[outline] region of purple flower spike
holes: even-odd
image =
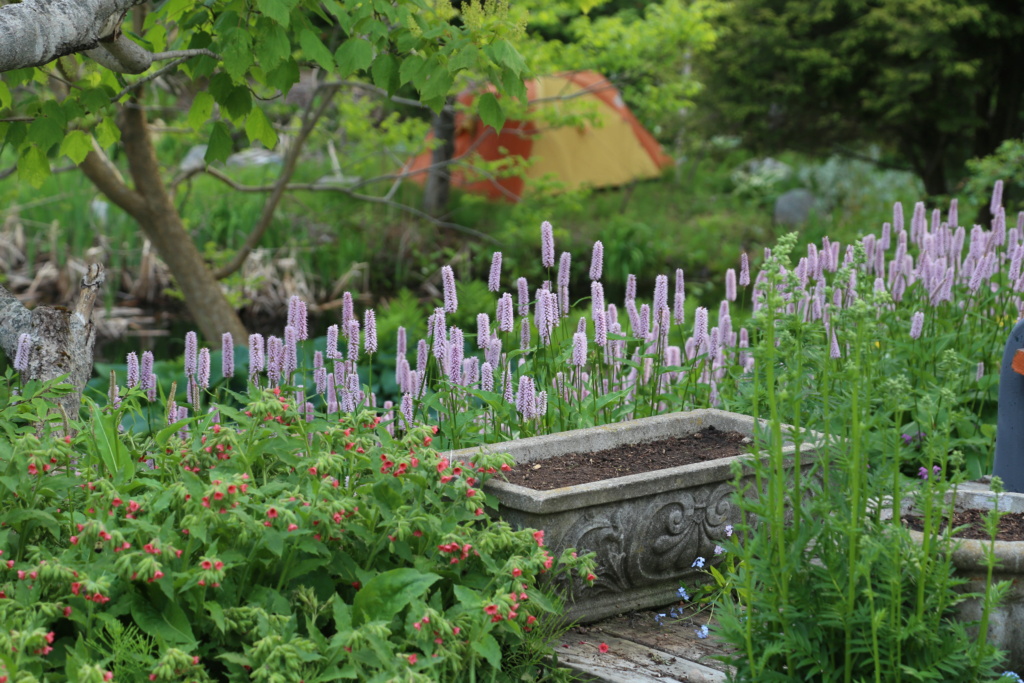
[[[958,220],[958,200],[954,198],[951,201],[947,216],[947,223],[948,227],[954,230],[959,227]]]
[[[606,315],[604,310],[600,309],[593,311],[592,315],[594,322],[594,327],[595,331],[594,338],[595,343],[602,348],[607,342],[607,328]]]
[[[211,366],[210,353],[209,349],[205,347],[199,350],[197,368],[197,382],[200,388],[207,389],[209,386],[211,371]]]
[[[150,403],[156,401],[158,388],[157,383],[157,379],[156,374],[150,373],[148,381],[148,385],[146,389],[147,393],[147,399]]]
[[[911,322],[910,337],[916,340],[921,336],[923,330],[924,316],[923,312],[918,311],[913,314]]]
[[[985,364],[983,361],[978,363],[977,367],[976,376],[976,381],[980,381],[984,377],[985,371]]]
[[[498,292],[500,289],[500,282],[502,262],[502,252],[493,252],[488,281],[488,290],[492,292]]]
[[[605,299],[603,286],[600,282],[592,281],[591,288],[591,304],[592,312],[604,311],[605,307]]]
[[[451,267],[447,265],[442,267],[441,272],[443,289],[444,309],[446,313],[453,313],[457,312],[458,305],[454,273]]]
[[[261,334],[256,333],[249,336],[250,378],[254,381],[258,373],[264,370],[264,340]]]
[[[524,351],[528,349],[530,345],[530,340],[531,336],[530,332],[529,319],[524,317],[521,322],[520,339],[520,348]]]
[[[360,330],[359,320],[353,319],[349,321],[347,339],[348,337],[348,347],[347,360],[354,363],[358,362],[359,352]]]
[[[685,318],[685,290],[684,271],[678,268],[676,271],[675,291],[673,305],[673,320],[676,325],[683,325]]]
[[[514,392],[512,386],[512,382],[511,367],[507,365],[504,370],[503,375],[503,398],[506,403],[514,404]]]
[[[571,257],[570,252],[561,252],[557,277],[557,285],[560,289],[564,287],[568,288],[570,279]]]
[[[831,336],[830,353],[830,357],[833,359],[839,359],[841,356],[840,347],[834,329],[830,331]]]
[[[668,276],[663,275],[656,276],[654,295],[653,298],[653,310],[658,311],[662,308],[667,308],[668,302]]]
[[[127,354],[126,364],[127,362],[127,378],[126,385],[128,389],[131,389],[138,385],[140,380],[139,363],[137,355],[134,351]]]
[[[627,279],[625,295],[625,302],[633,301],[636,299],[637,287],[637,282],[635,274],[628,274]]]
[[[995,182],[993,189],[990,205],[990,211],[993,215],[993,216],[997,214],[999,209],[1002,205],[1003,184],[1003,180],[1000,179]]]
[[[587,348],[587,339],[585,334],[577,332],[573,336],[573,349],[571,361],[572,365],[582,368],[586,364]]]
[[[299,340],[306,340],[308,337],[308,315],[306,303],[297,296],[293,295],[289,300],[287,321],[286,325],[294,327],[297,331]]]
[[[339,325],[332,325],[327,328],[326,343],[326,357],[331,360],[340,359],[341,355],[338,349]]]
[[[516,405],[518,412],[522,415],[523,419],[532,419],[535,415],[536,402],[535,389],[533,381],[529,376],[522,375],[519,379],[518,391],[516,395]]]
[[[197,335],[195,331],[190,331],[186,333],[185,342],[185,374],[189,377],[194,377],[197,369],[197,358],[198,348]]]
[[[413,396],[409,393],[404,393],[400,405],[400,412],[403,419],[403,428],[407,431],[413,427]]]
[[[30,334],[21,334],[18,340],[18,344],[14,364],[14,369],[20,373],[24,373],[28,371],[32,343]]]
[[[511,294],[505,292],[498,301],[496,315],[496,320],[499,332],[511,332],[513,328],[513,303]]]
[[[739,286],[749,286],[751,281],[750,278],[750,274],[749,261],[746,252],[741,254],[741,258],[739,280]]]
[[[542,266],[546,268],[553,268],[555,259],[555,248],[552,225],[547,220],[541,223],[541,250]]]
[[[342,334],[347,336],[349,328],[348,324],[350,320],[354,319],[354,309],[353,298],[350,292],[347,291],[343,293],[342,306],[342,321],[340,330]]]
[[[364,346],[367,353],[372,354],[376,352],[378,348],[377,328],[376,324],[375,313],[372,309],[367,309],[364,313],[364,323],[365,335]]]
[[[923,480],[927,480],[929,477],[929,473],[927,468],[922,465],[919,469],[918,476]]]
[[[481,388],[483,391],[492,392],[494,388],[494,384],[493,367],[490,363],[485,361],[480,368],[481,380]]]
[[[222,335],[222,377],[229,378],[234,375],[234,345],[233,338],[230,332],[227,332]]]
[[[736,272],[732,267],[726,270],[725,279],[725,295],[727,300],[732,302],[736,301],[737,295],[737,283]]]
[[[292,375],[298,368],[297,347],[299,330],[291,326],[286,326],[284,333],[284,347],[279,361],[283,378],[285,382],[290,382]]]
[[[603,243],[600,241],[596,241],[593,246],[592,257],[590,271],[590,278],[593,282],[601,279],[603,270]]]
[[[517,279],[518,299],[518,313],[521,317],[529,315],[529,297],[528,286],[526,278],[522,277]]]
[[[490,320],[488,314],[484,313],[477,314],[477,347],[481,349],[485,349],[489,343],[490,337]]]
[[[142,355],[140,365],[140,375],[141,389],[145,390],[149,390],[149,379],[153,372],[153,367],[154,357],[152,351],[145,351]]]
[[[709,343],[708,332],[708,312],[706,307],[698,307],[695,312],[693,337],[694,343],[695,354],[700,355],[702,347],[707,347]]]

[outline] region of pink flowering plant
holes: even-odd
[[[309,414],[291,390],[252,387],[248,396],[236,395],[237,407],[214,405],[144,438],[117,431],[123,417],[144,401],[145,389],[135,386],[77,428],[76,436],[36,435],[34,402],[47,394],[8,396],[0,408],[0,488],[0,681],[172,681],[457,680],[478,675],[505,681],[537,678],[558,603],[548,581],[567,571],[586,578],[594,570],[592,557],[550,556],[539,531],[515,530],[488,514],[493,505],[481,486],[508,466],[508,456],[486,454],[469,462],[452,461],[433,446],[437,428],[410,422],[389,432],[376,412],[364,409],[329,419]]]

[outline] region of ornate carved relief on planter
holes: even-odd
[[[751,456],[739,456],[547,491],[529,489],[493,479],[486,489],[500,500],[499,514],[515,526],[545,529],[545,541],[556,555],[566,548],[597,553],[597,579],[592,587],[579,583],[566,587],[570,601],[569,620],[591,621],[629,610],[661,606],[677,599],[676,591],[681,583],[691,586],[706,576],[692,565],[697,557],[713,560],[715,546],[726,537],[726,526],[741,522],[740,510],[732,503],[732,462]],[[575,452],[597,451],[694,433],[708,426],[752,436],[756,428],[752,417],[716,410],[699,410],[486,446],[488,452],[510,452],[519,464]],[[471,460],[477,448],[454,452],[453,458]],[[805,460],[809,461],[814,446],[803,444]]]

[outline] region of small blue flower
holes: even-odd
[[[699,639],[706,639],[709,634],[708,625],[702,625],[699,629],[695,629],[695,633]]]
[[[694,561],[691,567],[702,568],[705,566],[705,558],[701,557],[697,557]]]
[[[684,612],[683,608],[677,607],[672,609],[669,613],[671,617],[676,619],[684,617]]]
[[[734,530],[733,525],[729,524],[725,526],[725,532],[727,537],[731,537],[733,533]]]
[[[1013,683],[1024,683],[1024,679],[1014,672],[1010,671],[1005,671],[1000,678],[1005,678],[1009,679]]]
[[[685,588],[681,586],[677,591],[679,598],[686,601],[690,601],[690,597],[687,592]]]
[[[719,545],[716,545],[714,550],[714,554],[717,556],[722,554],[726,552],[725,548]]]
[[[663,620],[667,615],[664,613],[659,613],[661,614],[656,614],[654,618],[656,622],[659,626],[663,625]]]

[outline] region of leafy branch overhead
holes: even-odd
[[[512,43],[522,32],[503,3],[469,3],[460,17],[448,2],[430,4],[417,0],[358,2],[354,0],[219,0],[202,4],[194,0],[170,0],[149,11],[140,0],[85,0],[77,3],[28,0],[0,8],[0,126],[0,139],[6,148],[17,150],[19,178],[38,186],[49,176],[51,161],[63,154],[80,164],[96,143],[105,149],[121,136],[113,115],[116,105],[125,103],[140,85],[178,69],[198,85],[187,120],[190,128],[209,130],[206,162],[226,159],[232,151],[232,129],[243,130],[250,141],[273,147],[277,142],[277,132],[256,100],[282,99],[300,81],[300,68],[318,68],[338,79],[357,78],[371,83],[393,96],[407,84],[415,89],[421,103],[439,112],[461,73],[494,84],[502,94],[525,99],[526,62]],[[505,121],[499,98],[482,99],[481,115],[486,123],[498,127]]]

